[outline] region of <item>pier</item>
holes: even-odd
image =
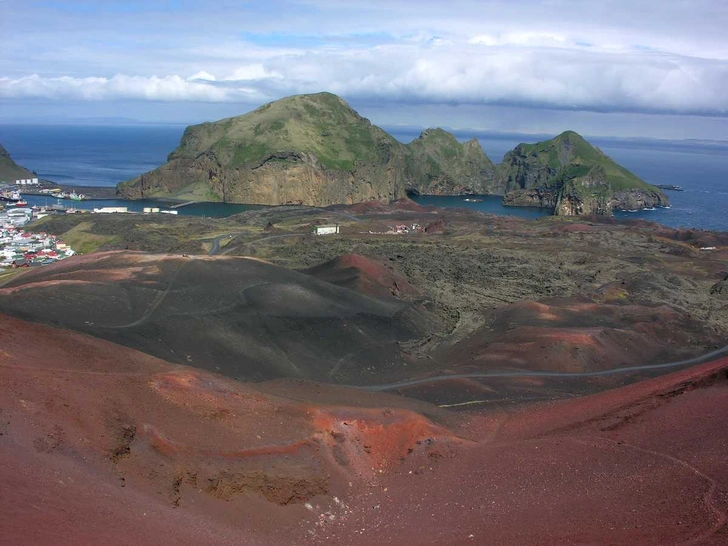
[[[169,206],[171,207],[169,208],[175,209],[203,202],[201,201],[189,201],[187,202],[181,203]]]

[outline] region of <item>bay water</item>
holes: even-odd
[[[83,125],[0,125],[0,141],[16,162],[36,172],[40,177],[64,184],[109,187],[159,166],[178,145],[184,129],[182,125],[127,125],[121,126]],[[651,184],[673,184],[683,187],[683,192],[666,191],[671,203],[671,208],[631,212],[616,212],[619,218],[639,218],[672,226],[728,231],[728,142],[679,141],[603,138],[587,138],[616,161]],[[499,196],[484,196],[480,202],[469,202],[460,197],[417,196],[414,200],[424,205],[469,207],[493,214],[513,215],[530,218],[548,215],[543,209],[502,207]],[[501,135],[481,132],[453,131],[459,139],[477,138],[487,155],[496,163],[501,161],[505,153],[521,142],[534,142],[548,137],[527,135]],[[216,203],[201,203],[180,208],[180,214],[222,217],[258,206]],[[103,206],[128,206],[130,210],[140,210],[145,206],[161,206],[157,201],[138,202],[99,200],[73,204],[81,208],[93,208]],[[418,130],[387,128],[401,142],[408,142],[419,135]],[[28,198],[32,204],[46,204],[48,197]]]

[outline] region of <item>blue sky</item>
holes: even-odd
[[[635,0],[451,1],[365,0],[350,2],[327,0],[270,1],[133,0],[1,0],[0,11],[0,121],[71,120],[81,118],[132,118],[137,120],[191,123],[245,113],[261,104],[290,94],[329,91],[339,94],[377,125],[439,126],[509,132],[556,133],[568,128],[590,135],[728,139],[728,41],[723,36],[728,23],[728,3],[723,0]]]

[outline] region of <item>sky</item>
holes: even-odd
[[[724,0],[509,0],[505,1],[435,0],[264,0],[0,0],[0,122],[61,122],[132,119],[144,122],[193,123],[242,114],[270,101],[293,94],[327,91],[339,94],[361,113],[380,126],[431,126],[499,132],[554,134],[570,128],[587,135],[683,139],[688,138],[728,140],[728,2]]]

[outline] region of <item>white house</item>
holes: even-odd
[[[319,226],[315,226],[314,231],[316,235],[337,234],[339,233],[339,225],[321,225]]]

